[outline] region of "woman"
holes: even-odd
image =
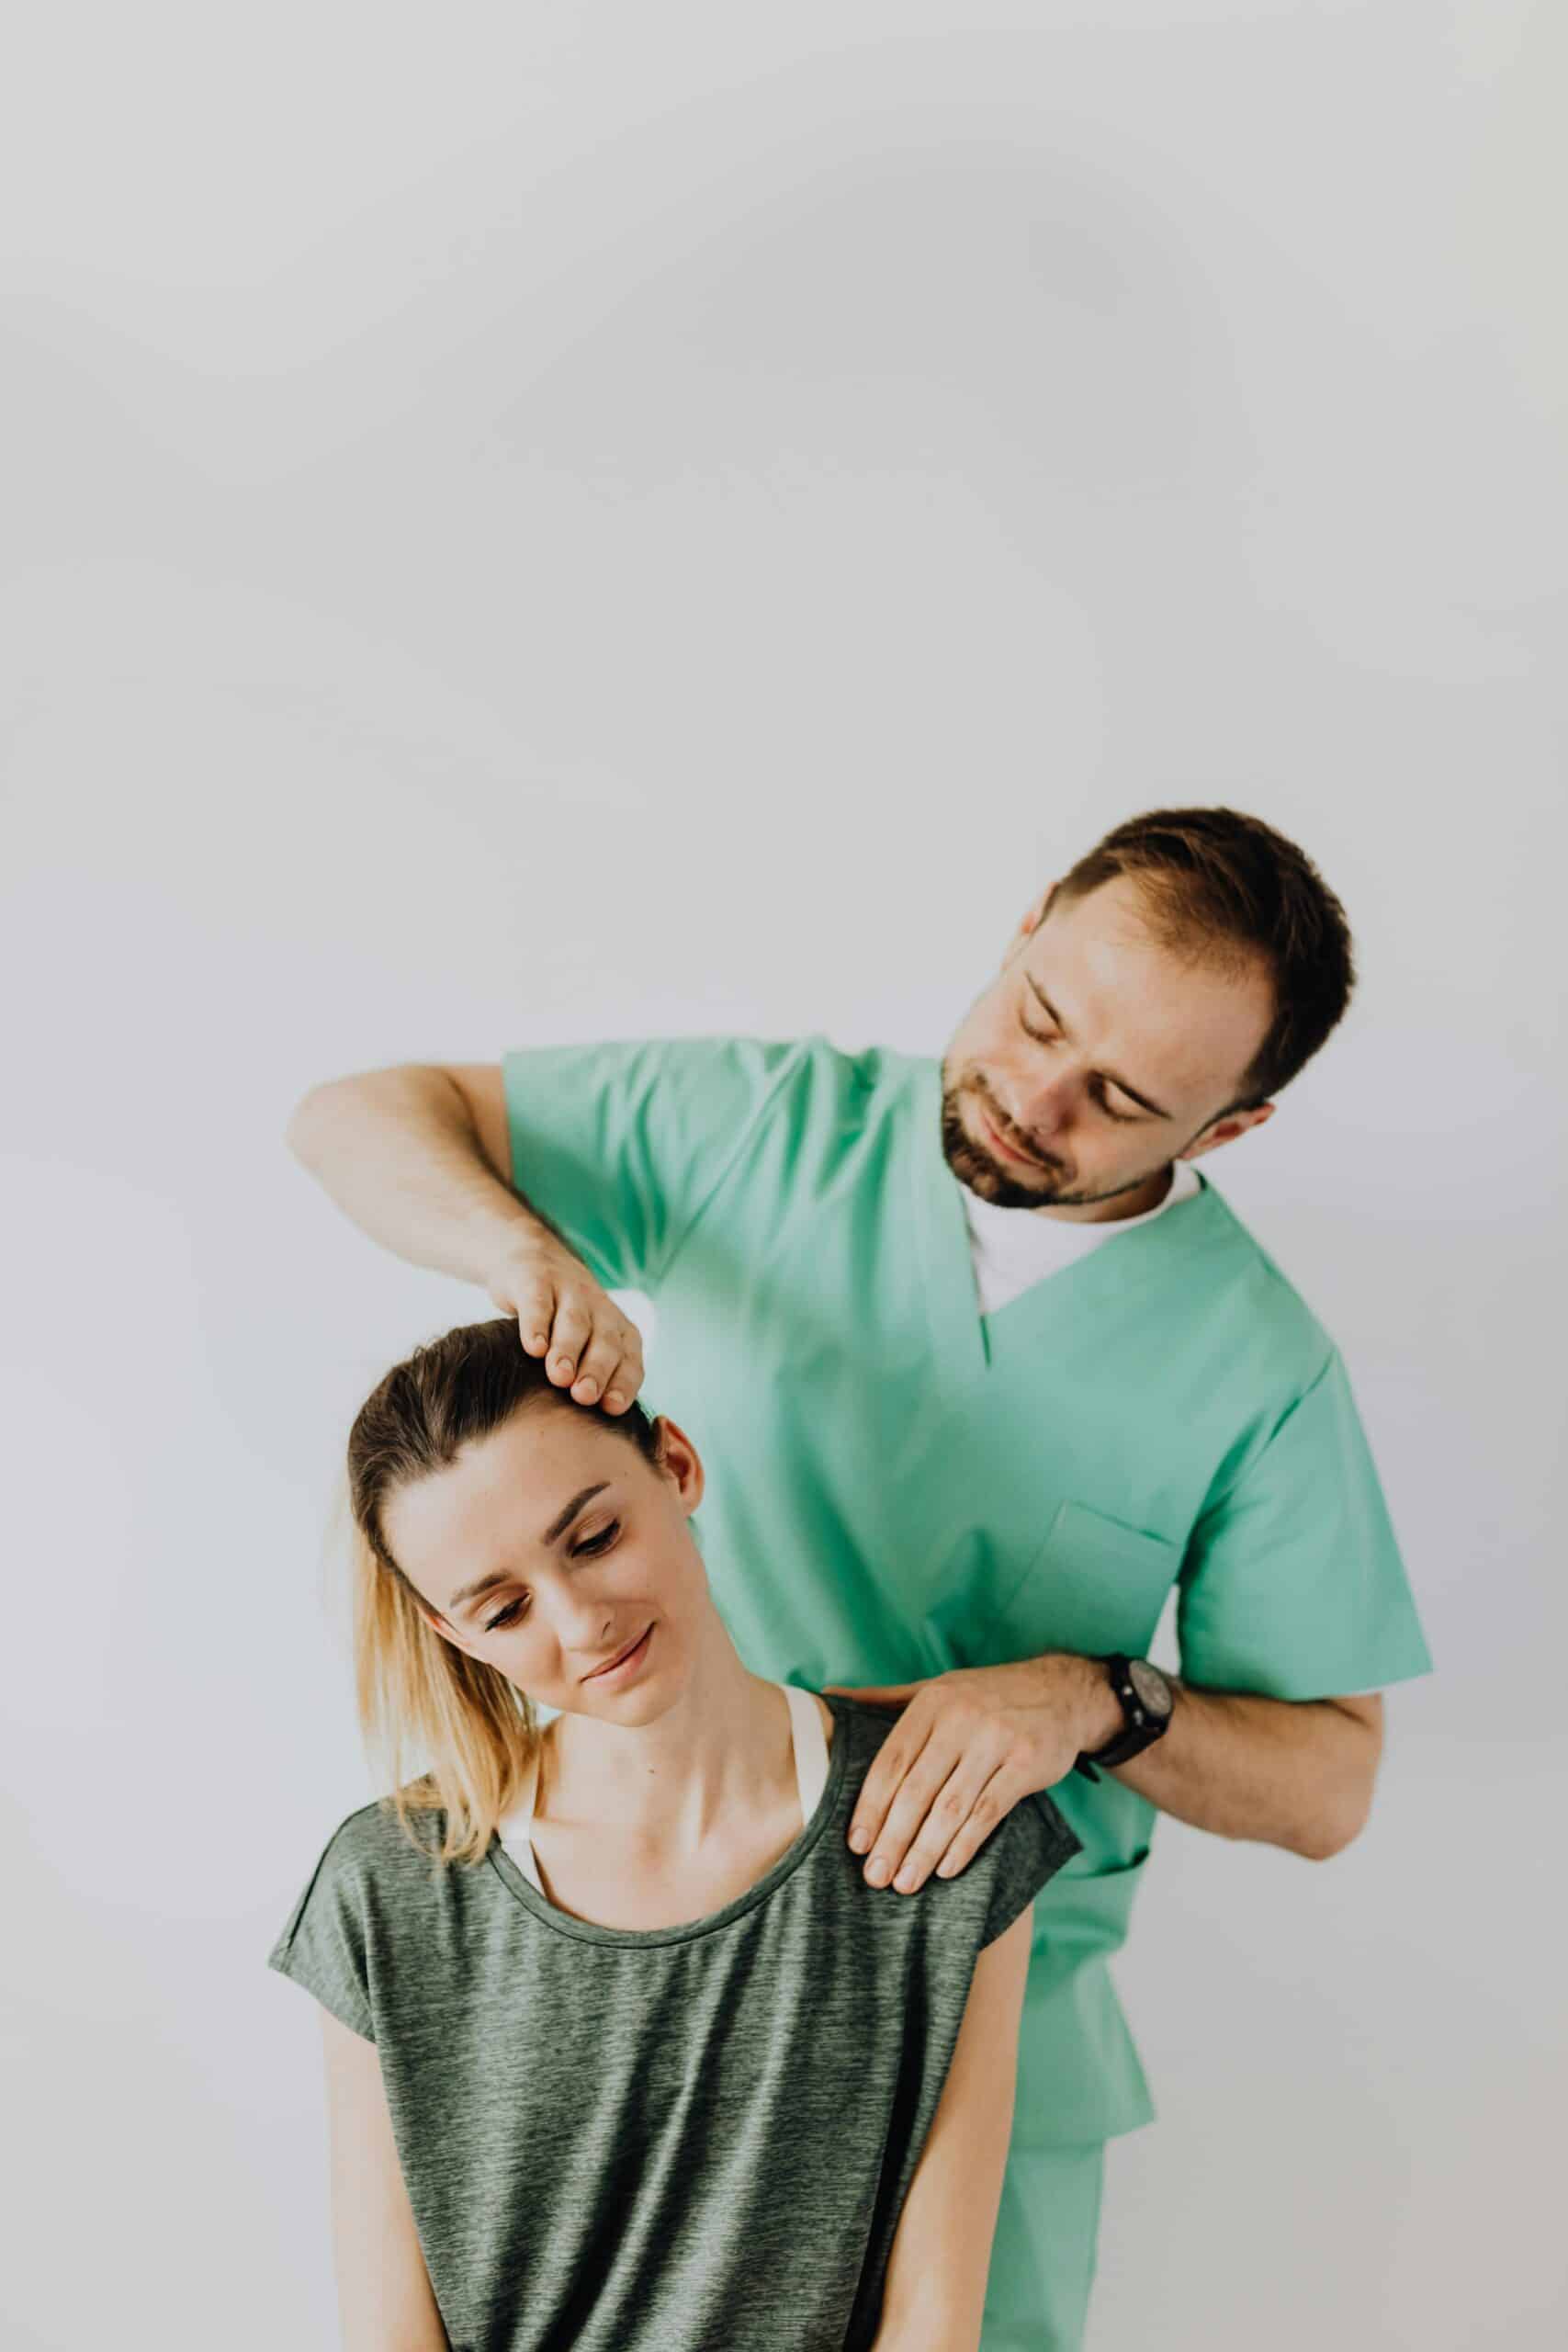
[[[669,1417],[610,1416],[562,1396],[505,1317],[454,1330],[391,1370],[356,1416],[347,1453],[355,1545],[355,1645],[361,1725],[389,1748],[394,1793],[350,1814],[331,1838],[267,1960],[317,1996],[325,2037],[338,2280],[348,2352],[938,2352],[976,2346],[1007,2148],[1032,1897],[1079,1844],[1043,1794],[1016,1804],[964,1871],[908,1895],[869,1886],[845,1837],[861,1784],[893,1720],[858,1701],[814,1694],[749,1672],[716,1609],[689,1521],[704,1492],[697,1450]],[[430,1769],[402,1781],[403,1736],[422,1741]]]

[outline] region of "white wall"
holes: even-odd
[[[5,1674],[13,2242],[0,2296],[17,2347],[334,2342],[317,2036],[310,2009],[262,1961],[327,1828],[365,1796],[338,1622],[321,1604],[322,1523],[348,1414],[394,1354],[483,1306],[478,1293],[378,1253],[287,1158],[280,1130],[310,1080],[394,1059],[489,1057],[529,1041],[720,1027],[939,1048],[1038,882],[1135,808],[1228,798],[1302,839],[1351,910],[1363,978],[1348,1023],[1264,1130],[1209,1166],[1341,1340],[1373,1440],[1438,1669],[1393,1694],[1378,1811],[1361,1840],[1327,1868],[1166,1825],[1121,1976],[1163,2120],[1112,2147],[1090,2346],[1545,2347],[1564,2289],[1560,2166],[1562,1522],[1561,918],[1565,379],[1560,284],[1564,17],[1525,2],[798,0],[791,8],[310,6],[241,12],[164,6],[35,13],[0,106],[5,860],[11,1590]]]

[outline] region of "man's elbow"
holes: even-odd
[[[320,1179],[341,1146],[345,1114],[352,1118],[354,1078],[323,1080],[309,1089],[298,1101],[285,1128],[283,1139],[287,1149],[308,1174]]]
[[[1359,1726],[1354,1737],[1347,1734],[1334,1758],[1338,1767],[1334,1785],[1327,1789],[1305,1836],[1296,1841],[1296,1850],[1305,1859],[1326,1861],[1345,1850],[1361,1834],[1370,1817],[1383,1745],[1382,1700],[1377,1696],[1329,1703]]]
[[[1316,1861],[1328,1860],[1345,1850],[1361,1833],[1370,1818],[1371,1793],[1370,1786],[1352,1804],[1342,1808],[1337,1813],[1323,1815],[1312,1825],[1308,1835],[1297,1842],[1296,1850],[1303,1858]]]
[[[366,1077],[379,1074],[360,1072],[321,1080],[310,1086],[296,1102],[285,1127],[283,1139],[288,1151],[308,1169],[312,1168],[323,1134],[330,1131],[354,1091],[362,1085]]]
[[[324,1089],[324,1084],[310,1087],[295,1103],[283,1131],[283,1139],[287,1148],[297,1159],[306,1160],[309,1150],[308,1137],[314,1120],[315,1110]]]

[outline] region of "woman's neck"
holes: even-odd
[[[563,1713],[545,1727],[535,1817],[610,1837],[677,1862],[699,1852],[724,1825],[758,1819],[770,1806],[787,1801],[795,1786],[793,1729],[788,1702],[780,1685],[748,1671],[723,1630],[695,1661],[684,1689],[655,1721],[625,1726],[602,1717]]]

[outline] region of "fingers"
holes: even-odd
[[[949,1748],[932,1746],[927,1713],[917,1700],[881,1747],[866,1774],[852,1818],[848,1842],[857,1853],[875,1848],[865,1866],[865,1875],[874,1883],[882,1883],[891,1873],[934,1794],[947,1778],[953,1759]]]
[[[607,1412],[624,1412],[638,1393],[644,1378],[641,1335],[585,1270],[537,1257],[513,1283],[513,1306],[524,1351],[543,1361],[551,1385],[569,1390],[574,1401],[592,1406],[603,1399]]]
[[[521,1341],[525,1352],[535,1357],[543,1356],[550,1340],[556,1308],[556,1285],[545,1272],[525,1275],[513,1285],[513,1296],[497,1301],[510,1306],[516,1314]]]
[[[608,1374],[605,1394],[605,1408],[612,1412],[624,1411],[638,1395],[645,1377],[641,1333],[636,1325],[622,1318],[618,1341],[619,1353]]]
[[[1013,1787],[999,1770],[990,1781],[944,1852],[935,1860],[935,1876],[945,1879],[957,1875],[966,1867],[1001,1821],[1027,1791]],[[918,1865],[919,1872],[913,1884],[922,1883],[931,1859],[927,1857]]]
[[[936,1741],[930,1742],[917,1760],[903,1768],[888,1805],[879,1798],[867,1812],[863,1787],[855,1824],[872,1847],[863,1874],[873,1886],[889,1884],[901,1893],[916,1892],[934,1870],[942,1877],[954,1875],[966,1865],[1028,1786],[1026,1772],[1010,1742],[984,1740],[956,1753]],[[858,1851],[866,1849],[852,1834],[850,1844]]]
[[[548,1350],[545,1361],[547,1376],[555,1385],[570,1388],[577,1376],[578,1361],[585,1347],[592,1329],[592,1317],[578,1295],[569,1290],[558,1299]]]
[[[892,1883],[904,1892],[912,1884],[910,1864],[944,1850],[969,1807],[964,1783],[974,1777],[961,1758],[953,1770],[918,1765],[907,1774],[877,1831],[863,1873],[873,1886]]]
[[[916,1892],[933,1871],[943,1879],[957,1874],[971,1860],[1021,1794],[1000,1768],[971,1796],[965,1776],[955,1774],[938,1796],[919,1835],[904,1855],[892,1883],[901,1892]]]
[[[612,1308],[593,1328],[587,1347],[581,1352],[571,1393],[575,1400],[589,1405],[603,1398],[608,1411],[623,1410],[636,1394],[643,1377],[639,1338],[633,1328]]]

